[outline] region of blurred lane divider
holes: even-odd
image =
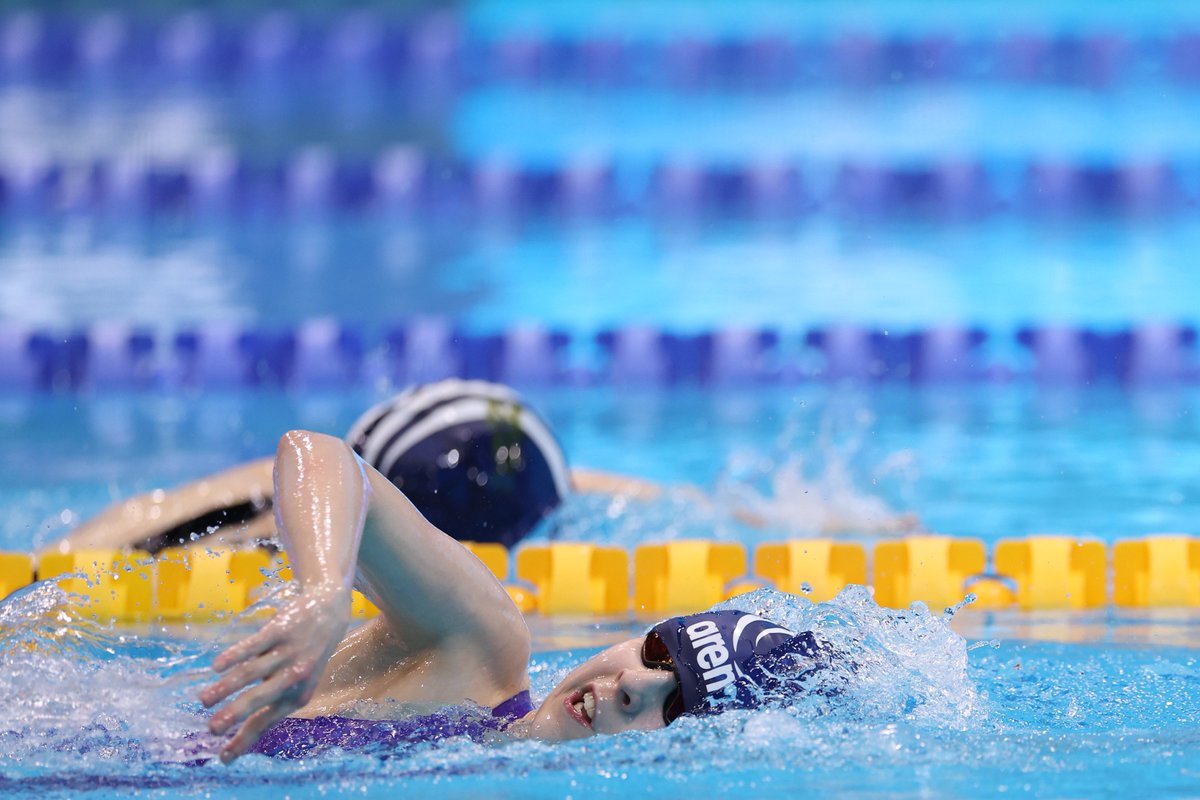
[[[1200,538],[1181,534],[1158,534],[1139,539],[1118,540],[1113,547],[1113,601],[1116,605],[1140,607],[1164,606],[1185,607],[1200,607]]]
[[[554,543],[544,546],[526,546],[516,550],[516,576],[535,588],[537,610],[544,614],[570,614],[575,615],[624,613],[628,607],[628,555],[623,548],[574,543]]]
[[[498,544],[463,542],[499,580],[522,612],[555,615],[671,614],[698,611],[740,593],[768,586],[820,602],[832,598],[847,584],[872,584],[879,604],[899,608],[921,600],[935,610],[959,603],[969,591],[977,600],[966,609],[1089,609],[1109,604],[1132,607],[1200,607],[1200,536],[1160,534],[1117,541],[1110,555],[1102,541],[1045,535],[1003,540],[995,544],[990,571],[985,546],[979,539],[926,535],[876,543],[870,565],[863,545],[822,538],[763,543],[754,550],[752,572],[745,546],[736,542],[686,540],[640,545],[630,554],[620,547],[568,542],[524,545],[512,553]],[[0,552],[0,595],[8,596],[37,578],[57,580],[66,591],[87,597],[87,613],[100,619],[128,622],[202,622],[222,620],[242,613],[293,578],[286,554],[254,549],[228,550],[195,547],[166,549],[154,557],[140,551],[83,550],[41,554],[39,563],[28,553]],[[380,609],[356,590],[351,609],[356,619],[374,616]],[[274,605],[267,603],[260,614],[270,614]],[[1111,566],[1112,594],[1107,584]]]
[[[802,595],[817,603],[832,598],[847,584],[867,584],[867,561],[865,549],[860,544],[842,543],[829,540],[790,540],[782,542],[760,544],[755,551],[755,573],[767,579],[779,590]]]
[[[745,546],[735,542],[715,542],[699,540],[684,540],[638,546],[634,552],[634,585],[633,608],[637,612],[676,613],[698,611],[726,598],[728,583],[747,574],[747,556]]]
[[[1016,602],[1024,609],[1094,608],[1104,605],[1107,599],[1106,574],[1106,548],[1103,542],[1060,535],[1036,535],[1022,539],[1002,540],[996,544],[994,559],[996,573],[1014,578],[1017,587]]]
[[[964,587],[969,577],[983,571],[986,561],[985,543],[977,539],[959,539],[946,536],[914,536],[902,540],[878,543],[874,551],[874,570],[875,598],[881,605],[897,608],[905,607],[918,600],[925,601],[934,611],[960,603],[965,593]]]

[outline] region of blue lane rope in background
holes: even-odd
[[[263,209],[287,213],[378,212],[425,217],[606,217],[614,214],[645,213],[673,216],[731,216],[789,218],[824,213],[864,216],[925,215],[940,218],[974,218],[1001,213],[1047,216],[1102,213],[1137,215],[1183,212],[1200,207],[1200,160],[1059,161],[1030,159],[948,160],[938,163],[879,164],[847,160],[825,163],[808,160],[770,159],[743,163],[701,164],[684,159],[609,163],[585,156],[552,166],[521,165],[502,158],[467,161],[434,156],[414,146],[396,145],[370,155],[340,154],[321,146],[306,147],[281,157],[257,158],[217,149],[176,162],[124,159],[85,161],[47,158],[29,153],[0,162],[0,214],[43,216],[75,212],[109,212],[125,214],[242,214]]]
[[[893,84],[899,81],[981,80],[1106,86],[1121,80],[1193,83],[1200,81],[1200,30],[1120,30],[1112,22],[1061,29],[1050,19],[1022,30],[980,30],[962,23],[938,30],[873,32],[870,28],[816,32],[777,30],[726,35],[699,33],[662,40],[636,35],[584,35],[541,29],[487,34],[464,17],[448,12],[298,12],[282,10],[239,12],[182,7],[169,13],[76,13],[30,7],[0,16],[4,72],[10,76],[56,79],[151,71],[169,79],[202,82],[249,74],[290,77],[303,68],[352,70],[391,77],[401,74],[435,74],[457,88],[499,81],[568,82],[602,86],[663,85],[675,88],[777,88],[815,84]]]
[[[1067,384],[1153,385],[1200,381],[1194,326],[1170,323],[1146,323],[1114,331],[1066,326],[1027,327],[1013,333],[993,334],[980,328],[938,327],[900,332],[845,325],[794,332],[770,329],[733,328],[685,332],[635,325],[589,333],[574,333],[530,325],[489,333],[467,330],[444,318],[421,318],[403,321],[374,334],[348,323],[323,318],[304,321],[290,328],[265,328],[221,322],[162,334],[126,324],[97,324],[88,329],[58,330],[0,323],[0,391],[72,391],[201,387],[312,387],[392,384],[397,386],[455,376],[501,381],[521,385],[696,385],[729,386],[812,381],[898,381],[924,383],[1024,379]]]

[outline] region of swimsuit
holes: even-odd
[[[137,547],[154,555],[167,548],[187,546],[227,525],[234,526],[249,523],[261,516],[273,514],[273,503],[271,498],[261,498],[211,510],[156,534],[140,542]],[[273,552],[277,549],[273,542],[264,540],[256,544]]]
[[[287,759],[303,758],[331,749],[356,750],[433,741],[464,735],[475,741],[481,741],[490,733],[502,731],[535,709],[527,689],[506,700],[491,710],[490,716],[439,712],[397,720],[369,720],[337,716],[327,716],[312,718],[287,718],[268,729],[254,746],[251,752]]]

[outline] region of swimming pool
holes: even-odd
[[[562,367],[522,387],[560,433],[572,463],[640,475],[667,484],[665,496],[639,504],[573,497],[534,538],[621,545],[696,537],[749,544],[817,534],[835,518],[842,537],[869,546],[892,535],[887,524],[913,512],[925,529],[987,542],[1048,532],[1114,541],[1157,532],[1195,532],[1198,495],[1196,207],[1200,207],[1197,10],[1186,4],[981,3],[936,9],[906,0],[751,4],[499,3],[480,1],[445,7],[141,7],[116,10],[5,8],[0,31],[0,551],[43,545],[119,496],[181,481],[272,450],[280,432],[295,425],[342,434],[361,410],[416,374],[389,361],[415,318],[455,330],[453,345],[531,330],[567,337]],[[207,746],[195,693],[215,648],[233,632],[208,625],[99,626],[46,584],[0,602],[0,791],[7,796],[439,796],[734,795],[895,796],[1197,794],[1200,618],[1194,609],[959,610],[948,630],[937,612],[881,610],[854,590],[827,604],[762,595],[751,601],[854,641],[854,688],[835,705],[817,691],[790,709],[677,724],[666,731],[561,745],[445,743],[389,753],[333,754],[290,764],[251,757],[232,769],[184,764]],[[355,330],[370,362],[354,376],[313,387],[269,361],[182,378],[180,332],[218,343],[215,362],[228,360],[242,331],[274,346],[328,318]],[[774,339],[761,375],[725,380],[711,361],[625,371],[601,336],[612,330],[634,342],[764,330]],[[535,695],[595,648],[643,631],[649,619],[533,617]],[[984,335],[967,374],[919,370],[897,341],[964,329]],[[1126,332],[1174,335],[1166,379],[1124,368]],[[150,344],[152,375],[128,369],[95,379],[97,344],[121,354],[129,330]],[[843,330],[888,364],[877,374],[850,355],[844,375],[825,339]],[[25,374],[30,333],[48,374]]]
[[[460,740],[377,753],[335,754],[287,763],[251,756],[230,769],[193,762],[209,752],[195,700],[189,700],[217,643],[211,631],[128,632],[101,629],[75,616],[43,586],[41,594],[27,592],[0,605],[6,626],[20,625],[5,641],[3,683],[10,713],[21,722],[0,740],[6,766],[1,780],[9,796],[204,796],[213,792],[244,797],[319,796],[402,791],[460,797],[497,792],[533,797],[678,793],[685,790],[747,796],[767,791],[906,796],[953,795],[980,790],[1034,796],[1105,794],[1131,785],[1156,794],[1188,794],[1195,783],[1198,671],[1195,615],[1165,619],[1111,614],[993,615],[964,625],[971,646],[927,611],[883,612],[861,591],[818,606],[793,597],[785,615],[776,597],[757,597],[776,614],[855,641],[854,687],[833,701],[817,692],[791,709],[685,720],[662,732],[605,737],[558,745],[527,742],[496,746]],[[534,691],[545,691],[581,656],[644,628],[631,621],[554,623],[535,619]],[[52,619],[34,612],[58,608]]]
[[[863,681],[853,703],[814,706],[563,746],[525,743],[495,747],[458,741],[402,752],[327,756],[285,764],[250,758],[235,768],[181,766],[204,719],[192,696],[217,645],[234,635],[218,626],[100,626],[71,611],[50,613],[38,606],[63,604],[43,587],[41,598],[23,594],[4,602],[3,692],[12,713],[2,743],[6,793],[105,797],[133,790],[156,797],[230,791],[243,798],[406,791],[469,797],[497,786],[525,797],[707,790],[752,795],[763,789],[844,794],[959,794],[985,787],[1033,796],[1100,793],[1134,784],[1184,794],[1195,781],[1199,618],[1188,610],[960,611],[950,634],[932,614],[883,612],[862,597],[816,607],[796,597],[789,613],[887,640],[896,673]],[[577,499],[560,512],[555,533],[565,538],[624,544],[699,536],[751,542],[812,533],[803,518],[828,505],[843,516],[915,509],[934,530],[995,540],[1046,527],[1113,538],[1182,526],[1195,514],[1187,458],[1190,434],[1178,427],[1194,396],[1185,390],[1140,400],[1116,388],[1046,395],[1035,388],[952,398],[907,387],[850,392],[810,386],[798,396],[794,387],[770,392],[546,390],[536,396],[578,464],[604,464],[674,484],[694,482],[716,499],[708,508],[684,492],[624,509]],[[195,401],[149,393],[7,402],[6,417],[22,434],[0,462],[6,495],[3,549],[21,549],[50,539],[116,496],[189,477],[269,450],[282,420],[330,430],[344,428],[371,393],[315,396],[242,390]],[[580,619],[535,616],[534,693],[547,690],[579,656],[644,629],[636,617]],[[749,529],[733,519],[732,506],[755,496],[775,514],[766,530]],[[803,457],[804,489],[783,464]],[[1133,440],[1146,449],[1144,457],[1118,459]],[[798,506],[791,490],[821,496]]]

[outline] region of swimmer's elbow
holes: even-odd
[[[349,449],[341,439],[330,435],[303,429],[293,429],[284,433],[280,438],[277,449],[277,456],[303,452],[313,452],[323,449],[334,448]]]
[[[337,483],[345,482],[349,474],[353,473],[361,480],[365,501],[370,495],[367,477],[363,469],[362,462],[342,439],[329,435],[302,429],[292,429],[283,434],[278,443],[274,467],[274,480],[276,495],[279,495],[281,482],[288,485],[318,476],[325,476],[327,480]]]

